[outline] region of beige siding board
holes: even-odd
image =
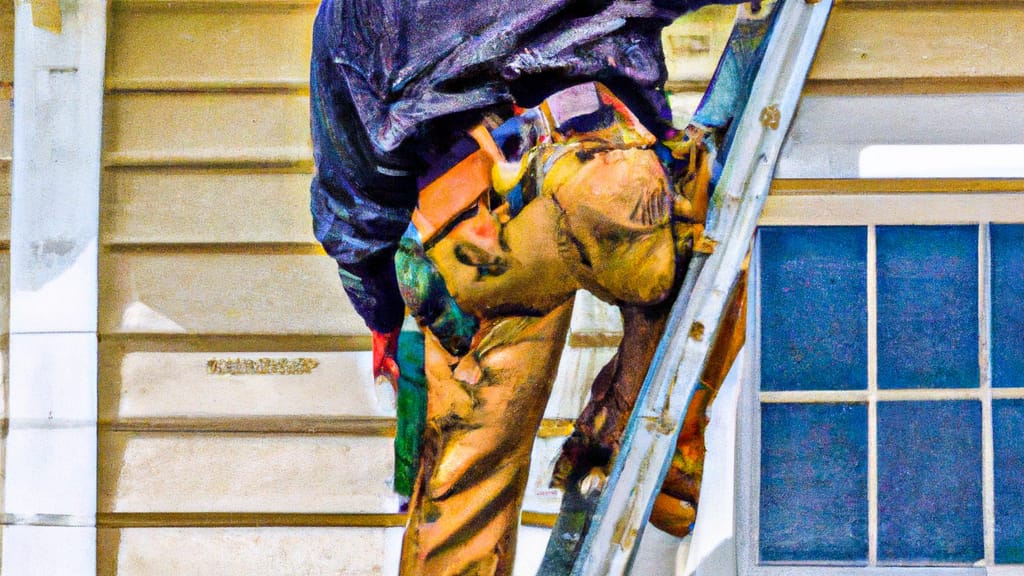
[[[11,176],[12,119],[13,114],[10,85],[13,80],[13,39],[14,23],[13,4],[5,1],[0,8],[0,244],[4,244],[0,250],[0,329],[5,335],[9,329],[9,287],[10,261],[8,248],[10,239]],[[4,338],[0,349],[2,356],[3,393],[6,399],[7,378],[6,357],[8,339]],[[4,442],[0,442],[0,451],[2,451]],[[2,411],[6,416],[6,405]]]
[[[708,6],[696,12],[682,17],[663,30],[662,37],[669,82],[691,82],[706,81],[711,78],[717,65],[720,54],[730,35],[736,9],[728,6]]]
[[[12,156],[12,133],[13,115],[12,100],[1,93],[4,89],[0,88],[0,169],[9,169],[4,167]]]
[[[372,375],[370,352],[300,353],[203,353],[130,352],[119,356],[116,349],[101,346],[100,387],[101,403],[100,420],[113,420],[131,418],[292,416],[325,416],[350,417],[395,415],[393,409],[378,401]],[[206,365],[210,360],[267,358],[310,358],[319,364],[308,374],[281,375],[251,374],[210,374]]]
[[[581,348],[569,346],[564,349],[555,383],[546,408],[545,418],[575,419],[580,413],[589,393],[592,382],[605,364],[612,358],[617,349],[610,347],[593,347]]]
[[[223,11],[230,3],[218,2],[126,3],[114,11],[107,85],[167,84],[232,80],[254,83],[304,82],[308,75],[309,38],[315,7],[277,3],[262,11]],[[1024,26],[1024,9],[1011,3],[859,3],[840,4],[835,8],[811,74],[812,80],[1022,76],[1024,57],[1016,48],[1018,33]],[[714,72],[718,53],[730,32],[732,9],[725,7],[710,7],[667,27],[664,38],[670,81],[706,80]],[[176,10],[174,18],[168,18],[166,10],[133,10],[126,5],[169,7]]]
[[[400,545],[400,528],[333,528],[162,528],[102,529],[98,531],[98,576],[280,576],[284,575],[333,576],[384,576],[384,559],[395,552],[388,549]]]
[[[208,157],[273,158],[281,156],[312,157],[310,145],[308,97],[290,94],[235,94],[173,93],[169,94],[134,93],[108,95],[105,101],[104,152],[108,160],[126,157],[139,160],[159,162],[168,158],[182,158],[186,163]]]
[[[106,171],[100,241],[108,244],[155,243],[314,243],[309,205],[310,174],[197,170],[183,171],[123,169]]]
[[[263,527],[259,528],[135,528],[98,530],[97,557],[97,576],[347,576],[390,576],[396,573],[403,529],[399,527],[389,528],[296,528]],[[535,574],[550,531],[541,527],[520,527],[515,576],[523,576]]]
[[[100,432],[98,512],[103,513],[203,512],[278,513],[397,513],[398,501],[390,487],[393,471],[392,438],[378,437],[209,433],[178,433]],[[561,492],[547,488],[563,437],[539,439],[534,446],[524,508],[527,512],[556,512]]]
[[[364,335],[369,332],[344,295],[334,261],[326,256],[255,255],[235,254],[185,254],[111,253],[101,258],[100,283],[100,334],[160,334],[279,335]]]
[[[1024,76],[1024,54],[1020,49],[1020,34],[1024,27],[1024,5],[1017,3],[994,4],[990,3],[951,2],[944,4],[931,2],[870,3],[838,4],[833,11],[810,74],[810,80],[849,80],[914,78]]]
[[[184,12],[116,10],[112,12],[108,50],[107,86],[112,87],[125,85],[212,82],[231,80],[251,83],[308,82],[311,33],[315,12],[315,6],[303,8],[269,11],[223,11],[209,10]]]
[[[10,240],[10,233],[11,181],[10,164],[8,161],[0,160],[0,243],[7,244]],[[0,272],[0,275],[8,275],[10,270],[6,269]]]
[[[12,17],[9,21],[4,21],[5,13],[0,9],[0,242],[7,244],[10,239],[10,214],[12,131],[13,112],[11,94],[6,94],[2,83],[10,80],[9,76],[5,78],[4,64],[5,52],[8,48],[3,45],[7,33],[3,31],[5,27],[13,37],[13,15],[5,14]],[[9,268],[4,268],[0,273],[5,276],[9,274]],[[5,73],[10,73],[9,68]]]
[[[369,513],[397,511],[397,499],[390,490],[393,462],[391,439],[384,437],[365,438],[338,436],[216,434],[149,434],[112,432],[100,434],[100,449],[98,512],[216,512]]]
[[[952,224],[974,224],[980,222],[1024,222],[1024,192],[1013,194],[973,194],[966,192],[949,195],[928,194],[768,196],[760,221],[760,225],[823,225]]]
[[[775,174],[776,178],[857,178],[860,151],[866,146],[885,144],[1024,144],[1024,93],[1005,94],[888,95],[858,96],[804,96],[782,150]]]
[[[13,82],[14,31],[14,19],[13,2],[0,2],[0,83],[8,83]]]
[[[602,301],[590,293],[582,290],[576,294],[570,328],[574,334],[621,334],[623,328],[621,316],[617,307]]]
[[[992,193],[1018,192],[1022,190],[1023,178],[878,178],[872,177],[856,179],[777,179],[772,182],[770,194],[778,196],[825,195],[926,193],[931,194],[952,194],[966,192],[981,194]]]
[[[558,513],[561,501],[562,491],[549,486],[556,462],[565,439],[561,437],[536,439],[533,449],[529,476],[526,490],[524,495],[523,510],[527,512],[554,514]]]
[[[373,382],[370,351],[265,353],[241,352],[119,352],[118,347],[103,343],[100,350],[100,420],[112,422],[128,419],[179,418],[314,417],[355,418],[394,417],[394,407]],[[558,376],[544,417],[551,419],[570,419],[578,415],[595,376],[615,352],[610,348],[569,348],[564,352]],[[308,374],[211,374],[207,365],[211,360],[260,359],[314,360],[317,364]]]
[[[0,335],[0,393],[4,394],[0,402],[0,425],[3,429],[0,433],[0,456],[2,456],[7,434],[8,422],[9,414],[8,410],[9,388],[9,367],[8,363],[9,349],[9,334]],[[2,478],[4,462],[7,460],[0,460],[0,478]],[[3,489],[0,487],[0,504],[2,504],[3,494]]]
[[[1011,2],[886,2],[841,2],[834,8],[810,75],[810,82],[851,80],[858,81],[959,78],[1024,78],[1024,54],[1018,49],[1020,30],[1024,29],[1024,6]],[[665,30],[663,37],[670,82],[700,82],[710,79],[731,29],[733,9],[726,7],[710,7],[677,21]],[[960,89],[971,89],[966,80]],[[899,87],[890,85],[890,91]]]
[[[0,333],[5,335],[9,333],[9,325],[10,309],[9,305],[10,291],[10,255],[9,250],[0,250]],[[8,344],[6,338],[0,342],[0,349],[6,352]],[[9,210],[9,196],[1,201],[6,201]]]
[[[199,3],[199,9],[181,10],[197,2],[166,3],[175,13],[174,20],[168,19],[165,10],[138,10],[148,3],[118,3],[113,18],[107,86],[113,88],[189,86],[202,83],[219,84],[234,82],[249,86],[305,83],[308,79],[309,42],[316,4],[239,13],[224,10],[226,2]],[[718,54],[728,38],[735,8],[710,6],[675,22],[664,34],[670,81],[697,81],[709,79],[717,64]]]
[[[672,122],[675,127],[684,129],[691,119],[693,114],[703,97],[703,92],[683,91],[669,93],[669,102],[672,115]],[[666,88],[671,90],[671,86]]]

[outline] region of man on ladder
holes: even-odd
[[[678,15],[710,1],[549,0],[490,2],[423,0],[414,4],[368,0],[324,0],[315,23],[311,69],[311,115],[317,173],[311,186],[315,234],[338,264],[343,285],[373,334],[374,374],[398,382],[397,341],[406,307],[423,328],[427,405],[421,452],[402,553],[402,574],[510,574],[531,448],[557,368],[576,289],[583,288],[622,308],[625,333],[617,355],[596,379],[591,398],[559,460],[555,480],[569,492],[599,491],[694,250],[701,250],[714,146],[722,144],[695,126],[680,134],[669,126],[659,30]],[[738,291],[705,376],[706,389],[685,420],[673,468],[652,520],[676,535],[687,533],[693,521],[702,467],[704,412],[742,341],[742,293]]]

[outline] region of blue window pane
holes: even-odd
[[[861,227],[771,227],[761,229],[761,386],[763,390],[833,390],[866,388],[867,328],[866,287],[866,229]]]
[[[760,525],[760,557],[762,562],[830,562],[864,564],[867,557],[867,410],[864,404],[764,404],[762,408],[761,444]]]
[[[994,451],[995,455],[995,507],[996,563],[1024,563],[1024,444],[1021,440],[1024,436],[1024,399],[993,402]]]
[[[883,402],[878,405],[878,435],[879,561],[890,564],[911,563],[972,563],[984,557],[983,536],[981,437],[981,404],[976,401],[929,401],[925,402]]]
[[[1024,387],[1024,331],[1024,225],[991,225],[992,266],[992,369],[993,387]]]
[[[918,226],[914,227],[878,227],[877,232],[878,344],[878,380],[880,388],[948,388],[977,387],[979,382],[978,351],[978,315],[977,228],[970,226]]]

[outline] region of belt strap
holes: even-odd
[[[477,142],[479,149],[471,153],[464,159],[420,190],[417,208],[413,212],[412,221],[420,235],[421,240],[425,243],[459,214],[488,192],[491,186],[491,171],[496,159],[501,154],[487,128],[481,124],[471,130],[470,135]]]
[[[422,187],[412,219],[424,244],[493,188],[510,189],[524,176],[526,165],[520,157],[507,160],[495,138],[496,134],[503,142],[510,137],[522,138],[528,131],[536,141],[527,143],[529,148],[548,142],[560,143],[624,127],[620,132],[630,134],[621,144],[627,147],[652,145],[657,140],[640,122],[636,116],[613,93],[600,83],[591,82],[571,87],[553,94],[535,108],[526,109],[493,130],[481,123],[468,132],[477,145],[477,149],[458,162],[450,169]],[[532,126],[535,130],[524,130],[526,125]]]

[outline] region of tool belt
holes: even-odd
[[[660,142],[615,95],[599,83],[586,83],[558,92],[536,107],[522,110],[507,120],[487,118],[433,164],[429,175],[421,180],[418,205],[398,254],[399,283],[409,310],[444,342],[447,335],[458,333],[448,351],[464,350],[468,328],[461,310],[478,317],[515,309],[528,314],[540,313],[582,287],[608,302],[649,305],[668,296],[691,251],[700,248],[711,165],[699,131],[689,131]],[[433,325],[442,322],[461,327],[458,331]],[[530,231],[530,242],[522,242],[523,229]]]
[[[489,119],[476,126],[437,163],[446,168],[440,175],[421,180],[418,205],[412,219],[425,244],[466,210],[483,200],[508,203],[512,217],[537,194],[534,183],[542,180],[542,172],[558,159],[543,155],[544,148],[558,147],[565,152],[594,153],[601,149],[652,148],[658,141],[616,96],[600,83],[592,82],[565,89],[549,97],[537,107],[520,110],[518,114],[504,121]]]

